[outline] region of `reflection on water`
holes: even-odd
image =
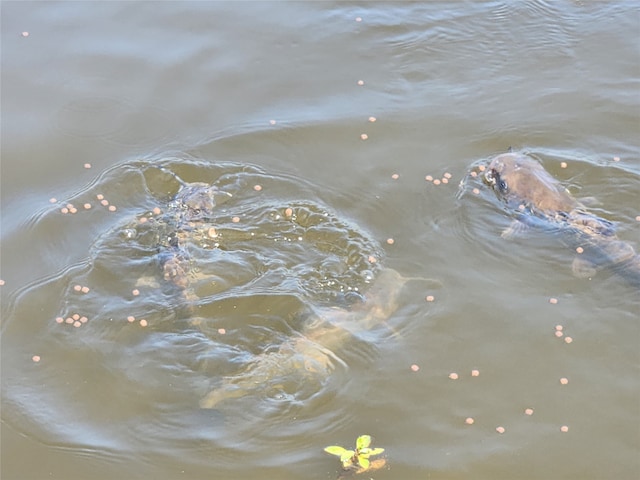
[[[325,445],[349,445],[364,432],[386,448],[390,469],[375,472],[375,478],[591,478],[638,478],[639,305],[637,288],[608,268],[584,279],[572,272],[576,236],[536,225],[508,239],[501,236],[514,217],[473,172],[509,147],[531,153],[592,215],[612,223],[618,238],[638,251],[638,111],[638,10],[632,2],[532,2],[432,2],[347,4],[339,2],[201,2],[3,3],[2,22],[1,308],[2,314],[2,478],[317,479],[335,478],[339,465],[321,450]],[[213,398],[210,409],[201,409],[198,402]]]

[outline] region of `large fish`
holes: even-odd
[[[337,364],[345,364],[334,352],[345,344],[350,338],[371,330],[384,324],[397,309],[400,291],[408,280],[392,269],[385,269],[380,272],[362,300],[349,308],[317,308],[307,321],[302,332],[283,342],[276,351],[258,355],[249,363],[247,367],[235,375],[224,378],[221,385],[206,395],[200,402],[201,408],[215,408],[220,402],[258,392],[276,388],[283,382],[312,382],[320,386],[327,381]]]
[[[542,221],[549,225],[567,232],[566,238],[576,247],[583,247],[584,253],[574,259],[573,270],[576,275],[582,277],[592,277],[598,270],[608,269],[620,275],[633,285],[640,288],[640,257],[629,243],[622,241],[616,236],[613,223],[588,212],[587,208],[575,198],[533,158],[521,153],[512,152],[497,156],[490,163],[484,174],[484,179],[493,189],[498,197],[504,201],[516,214],[516,221],[503,233],[503,237],[508,237],[518,230],[522,224],[538,224]]]

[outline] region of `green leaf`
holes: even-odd
[[[383,448],[374,448],[372,449],[368,449],[369,451],[367,456],[376,455],[378,455],[384,452],[386,450]]]
[[[357,438],[356,443],[356,449],[359,451],[365,448],[368,448],[372,441],[371,436],[367,435],[362,435]]]
[[[370,465],[370,463],[368,459],[363,457],[359,457],[358,460],[359,465],[365,470],[368,470]]]
[[[349,452],[347,450],[340,446],[329,446],[324,448],[324,451],[330,454],[342,457],[342,456],[345,452]]]
[[[344,450],[343,448],[343,452],[340,459],[343,464],[348,463],[346,462],[350,463],[351,460],[355,453],[353,450]]]

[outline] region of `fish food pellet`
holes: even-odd
[[[394,239],[392,238],[388,238],[386,241],[387,244],[392,245],[395,243]]]
[[[411,367],[410,367],[413,372],[415,372],[419,371],[420,367],[416,364],[412,364]]]
[[[560,377],[560,381],[559,379],[561,385],[566,385],[570,382],[569,381],[566,377],[562,377],[561,379]]]
[[[526,408],[524,411],[525,414],[529,416],[533,415],[533,411],[534,412],[532,408]]]
[[[475,377],[479,376],[480,373],[479,370],[475,369],[471,371],[471,376]]]
[[[569,428],[568,426],[564,425],[560,427],[560,431],[564,433],[568,432]]]
[[[148,324],[147,320],[143,319],[141,319],[139,323],[141,327],[145,327],[149,325]]]
[[[449,374],[449,378],[453,380],[457,380],[459,377],[457,373],[454,372]]]
[[[133,289],[135,290],[132,290],[132,295],[134,296],[138,296],[140,293],[141,292],[137,289]]]
[[[133,316],[129,316],[128,315],[127,320],[129,323],[133,323],[135,321],[135,317]]]
[[[433,295],[429,295],[425,297],[425,300],[428,302],[432,302],[436,299],[435,298]]]
[[[500,434],[506,433],[504,432],[506,431],[504,427],[500,426],[496,427],[496,432]]]
[[[432,182],[433,180],[433,176],[429,175],[426,175],[425,178],[426,181]]]
[[[285,216],[288,217],[292,217],[293,213],[293,209],[291,208],[286,208],[285,211]]]
[[[254,185],[254,187],[253,187],[255,191],[260,191],[262,190],[262,186],[260,185]]]
[[[471,417],[467,417],[465,420],[465,423],[469,425],[470,425],[474,424],[475,420]]]
[[[360,135],[360,137],[362,140],[366,140],[368,139],[368,135],[364,133]]]
[[[35,356],[32,356],[32,361],[36,363],[41,361],[41,357],[37,355],[33,355]]]
[[[573,341],[572,337],[568,336],[567,337],[566,336],[564,340],[565,342],[565,343],[569,344],[573,342]]]
[[[558,299],[553,297],[549,299],[549,303],[552,304],[556,304],[558,303]]]

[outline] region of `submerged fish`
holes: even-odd
[[[538,224],[542,221],[548,225],[561,229],[569,233],[567,237],[576,247],[584,247],[585,253],[574,260],[573,270],[576,275],[582,277],[591,277],[599,270],[606,268],[620,275],[633,285],[640,288],[640,257],[629,243],[622,241],[616,236],[613,223],[588,212],[585,206],[578,201],[533,158],[521,153],[513,153],[498,155],[490,163],[483,178],[501,199],[516,213],[517,217],[512,224],[501,236],[508,237],[526,224]]]
[[[350,308],[317,308],[301,333],[283,342],[276,351],[260,354],[243,370],[237,374],[223,379],[222,385],[209,393],[200,401],[200,408],[213,408],[223,401],[274,388],[285,382],[316,382],[319,386],[327,380],[338,364],[347,365],[333,352],[341,347],[352,337],[373,329],[384,324],[398,308],[399,295],[403,287],[408,280],[392,269],[384,269],[379,274],[361,301]]]

